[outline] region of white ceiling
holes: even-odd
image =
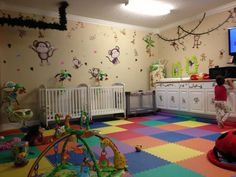
[[[167,0],[159,0],[161,1],[168,2],[174,6],[174,10],[172,10],[170,14],[158,17],[144,16],[130,13],[120,8],[120,5],[127,0],[66,0],[69,4],[67,10],[67,14],[102,20],[125,24],[133,25],[148,28],[159,29],[167,26],[171,24],[192,18],[210,10],[223,7],[232,8],[233,9],[236,5],[235,0]],[[0,9],[9,9],[9,7],[13,7],[17,9],[31,9],[36,12],[36,11],[51,12],[58,12],[58,3],[62,1],[59,0],[0,0]]]

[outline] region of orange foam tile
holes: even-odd
[[[135,147],[137,145],[142,145],[142,147],[143,149],[152,147],[162,145],[168,143],[168,142],[158,139],[150,137],[151,136],[141,136],[143,137],[139,137],[126,140],[122,141],[122,142],[132,146]]]
[[[208,140],[200,138],[192,138],[194,139],[190,139],[177,142],[176,144],[182,145],[193,149],[199,150],[199,151],[207,153],[208,151],[214,147],[215,143],[215,142]]]
[[[215,165],[208,161],[206,154],[205,154],[203,155],[202,155],[189,159],[183,161],[177,162],[178,165],[182,165],[181,166],[197,172],[207,177],[230,177],[235,174],[235,172],[221,168]]]

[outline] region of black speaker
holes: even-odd
[[[210,68],[209,70],[209,73],[210,79],[215,79],[217,75],[221,75],[225,77],[226,78],[236,78],[236,67],[218,67],[214,68]]]

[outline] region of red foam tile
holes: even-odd
[[[142,128],[147,127],[147,126],[140,124],[133,123],[129,124],[119,125],[118,127],[126,129],[131,129]]]
[[[148,121],[150,119],[140,117],[137,117],[133,118],[128,118],[128,121],[135,122],[139,122]]]
[[[19,134],[23,132],[19,129],[11,129],[13,130],[9,130],[1,132],[0,131],[0,136],[5,136],[13,134]]]
[[[230,130],[236,129],[236,127],[232,127],[232,126],[225,125],[224,128],[220,128],[216,125],[218,124],[212,124],[208,125],[199,127],[198,128],[211,131],[218,132],[224,132]]]
[[[120,132],[107,134],[108,137],[118,140],[122,141],[123,140],[132,139],[130,138],[135,138],[139,137],[144,136],[144,135],[129,131],[122,131],[124,132]]]

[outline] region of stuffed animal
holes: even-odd
[[[29,129],[26,135],[23,139],[23,141],[27,141],[29,142],[29,146],[35,146],[45,144],[47,143],[43,135],[44,128],[43,128],[38,125],[33,126],[29,127]]]

